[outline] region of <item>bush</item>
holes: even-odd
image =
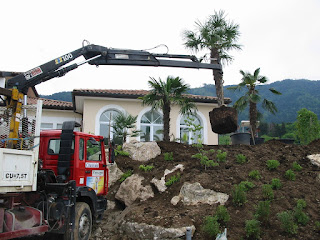
[[[164,160],[169,161],[173,161],[174,160],[173,156],[173,152],[168,152],[164,153]]]
[[[220,231],[219,229],[220,225],[217,217],[215,217],[209,216],[205,217],[203,226],[202,227],[202,231],[203,231],[209,236],[212,238],[213,237],[215,238]]]
[[[279,161],[275,160],[268,160],[267,163],[267,167],[269,170],[273,170],[278,168],[280,164]]]
[[[260,222],[258,220],[254,219],[250,220],[247,220],[245,226],[246,236],[250,238],[259,239],[260,237],[260,231],[261,233],[260,226]]]
[[[115,156],[119,155],[123,156],[127,156],[131,155],[127,152],[122,150],[122,146],[120,145],[118,145],[117,148],[114,149],[115,155]]]
[[[230,216],[228,212],[226,207],[222,205],[221,205],[217,208],[215,216],[217,216],[219,222],[220,220],[220,222],[225,224],[230,220]]]
[[[254,170],[250,172],[249,173],[249,177],[253,179],[258,180],[262,177],[261,176],[258,170]]]
[[[293,170],[287,170],[285,173],[285,177],[289,180],[294,181],[296,177],[295,172],[294,174]]]
[[[131,170],[129,170],[123,174],[122,175],[120,179],[118,180],[121,182],[125,181],[125,180],[133,174],[133,171]]]
[[[249,181],[243,181],[241,182],[240,182],[239,186],[243,187],[244,191],[247,191],[253,188],[254,186],[255,188],[255,184]]]
[[[239,184],[240,185],[235,185],[232,192],[233,202],[235,205],[239,206],[243,205],[246,201],[246,194],[244,188]]]
[[[139,168],[141,170],[146,171],[144,172],[150,171],[155,167],[151,165],[140,165]]]
[[[269,200],[273,200],[274,196],[273,189],[272,191],[272,186],[269,184],[264,184],[262,187],[262,192],[263,198]]]
[[[315,230],[316,232],[320,232],[320,221],[316,221],[315,224]]]
[[[308,223],[309,219],[309,218],[306,213],[304,213],[302,209],[296,208],[295,207],[294,213],[294,217],[298,224],[304,225],[304,226]]]
[[[302,170],[302,166],[300,165],[295,161],[294,163],[293,161],[292,168],[294,171],[301,171]]]
[[[282,186],[280,179],[276,178],[275,178],[271,180],[271,183],[272,189],[280,189]]]
[[[217,154],[216,157],[218,162],[226,162],[226,160],[227,152],[222,152],[221,150],[217,150]]]
[[[265,223],[269,221],[270,211],[270,201],[260,201],[256,207],[256,211],[254,215],[258,220]]]
[[[297,234],[298,225],[297,227],[296,223],[295,225],[294,218],[291,212],[285,211],[284,212],[278,213],[277,216],[280,221],[281,225],[281,228],[287,233],[291,235],[293,235]]]
[[[243,164],[247,162],[247,159],[245,155],[241,154],[237,154],[236,157],[236,162],[240,164]]]
[[[309,218],[306,213],[303,212],[303,210],[307,205],[305,200],[303,199],[298,199],[297,202],[296,208],[294,210],[294,217],[298,224],[305,225],[308,223],[309,219]]]
[[[179,181],[181,177],[179,172],[178,174],[177,172],[177,175],[175,175],[171,176],[169,180],[165,182],[166,187],[167,186],[170,186],[174,183]]]

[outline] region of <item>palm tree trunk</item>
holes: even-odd
[[[223,82],[223,74],[222,70],[213,70],[213,75],[215,83],[216,93],[218,100],[218,105],[219,107],[223,105],[224,105],[224,101]],[[212,48],[211,50],[210,57],[211,58],[210,63],[213,64],[221,64],[221,62],[219,54],[217,49],[216,48]]]
[[[170,113],[171,109],[170,104],[164,104],[163,109],[163,125],[164,123],[163,136],[164,138],[162,139],[166,142],[169,142],[170,140],[169,132],[170,130]]]
[[[254,138],[256,135],[256,131],[257,115],[257,104],[253,102],[250,101],[249,109],[250,113],[249,112],[250,120],[250,125],[252,130],[252,134]]]

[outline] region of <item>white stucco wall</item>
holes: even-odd
[[[150,110],[150,106],[142,106],[141,101],[142,100],[130,99],[100,98],[84,97],[83,110],[83,131],[89,133],[99,134],[99,119],[101,114],[108,109],[112,108],[124,111],[134,116],[138,115],[137,126],[139,130],[139,123],[142,115],[149,110]],[[201,120],[203,124],[204,129],[204,143],[211,145],[218,145],[218,135],[211,131],[211,126],[209,120],[209,113],[213,108],[214,105],[212,104],[197,103],[198,111],[198,115]],[[179,133],[180,129],[179,126],[180,118],[179,110],[178,106],[173,106],[171,110],[170,135],[173,134],[176,138],[179,137]]]
[[[76,113],[71,110],[59,110],[47,109],[43,109],[42,114],[41,124],[52,123],[53,125],[53,129],[57,129],[58,124],[62,124],[65,121],[76,121],[81,124],[82,122],[82,117],[81,115]]]

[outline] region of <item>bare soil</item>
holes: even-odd
[[[230,220],[226,226],[228,230],[228,240],[246,239],[245,226],[246,220],[252,219],[257,203],[263,200],[262,189],[262,184],[270,184],[273,178],[279,178],[283,186],[278,190],[274,190],[274,198],[271,202],[271,214],[269,223],[261,225],[261,239],[320,239],[320,233],[315,231],[315,222],[320,220],[320,169],[310,163],[306,156],[312,154],[320,154],[320,140],[316,140],[307,146],[285,144],[274,140],[255,146],[241,145],[234,145],[204,146],[205,150],[213,149],[227,152],[227,161],[215,167],[205,169],[192,155],[198,153],[198,149],[192,146],[173,142],[167,143],[158,141],[162,154],[146,163],[142,163],[132,160],[128,157],[117,156],[116,161],[119,168],[124,172],[131,170],[145,177],[145,184],[148,184],[153,177],[160,179],[163,175],[165,169],[171,169],[178,164],[183,164],[185,168],[181,175],[181,180],[170,186],[166,192],[160,193],[155,190],[155,197],[144,202],[136,202],[125,215],[126,220],[168,227],[181,227],[195,224],[196,231],[192,239],[210,239],[201,229],[203,224],[204,217],[214,215],[217,206],[205,204],[194,206],[186,206],[180,202],[175,206],[170,203],[171,199],[178,194],[184,182],[199,182],[204,188],[228,194],[230,198],[226,204],[227,209],[230,215]],[[307,204],[305,211],[310,219],[306,226],[299,225],[298,232],[295,236],[290,236],[282,230],[277,214],[283,211],[293,210],[298,199],[304,199]],[[245,180],[253,182],[256,186],[247,193],[247,202],[242,206],[235,206],[232,201],[232,194],[233,186]],[[100,226],[103,230],[101,237],[105,239],[130,239],[130,236],[119,236],[113,232],[110,223],[110,217],[114,219],[121,212],[108,210]],[[304,168],[300,171],[295,171],[296,179],[292,181],[285,178],[285,172],[291,168],[294,161]],[[267,160],[278,160],[281,165],[275,170],[268,170],[266,164]],[[248,177],[249,171],[258,170],[262,176],[260,180],[253,180]],[[120,183],[116,183],[110,190],[108,194],[108,200],[113,200]],[[244,164],[236,163],[236,154],[244,154],[249,161]],[[149,172],[144,172],[138,168],[140,164],[154,165],[154,169]],[[166,161],[163,154],[167,152],[173,152],[174,161]]]

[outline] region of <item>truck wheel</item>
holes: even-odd
[[[90,238],[92,227],[92,216],[90,208],[88,204],[83,202],[77,202],[75,208],[75,221],[74,236],[74,240],[87,240]]]

